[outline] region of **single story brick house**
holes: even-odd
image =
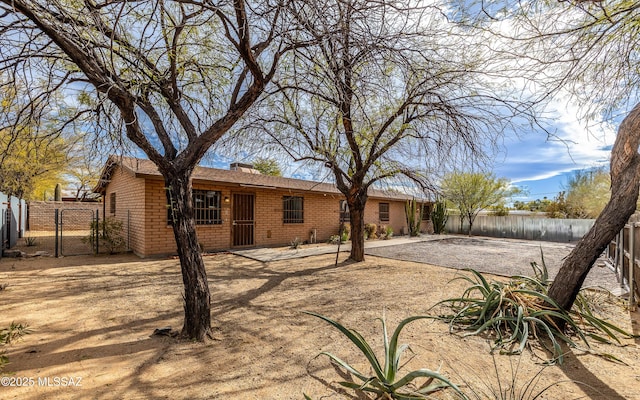
[[[199,242],[206,251],[244,247],[289,245],[295,238],[303,241],[322,242],[337,234],[342,220],[348,222],[348,215],[340,212],[344,197],[333,184],[296,179],[263,175],[247,165],[234,163],[229,170],[203,167],[197,167],[193,174],[193,197]],[[145,159],[111,156],[103,169],[99,182],[94,191],[102,195],[104,216],[113,216],[127,222],[129,246],[140,257],[171,254],[176,252],[164,182],[154,163]],[[404,207],[410,196],[371,189],[365,212],[365,223],[392,226],[395,235],[408,233]],[[423,231],[429,229],[428,212],[422,222]]]

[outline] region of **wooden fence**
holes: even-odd
[[[640,294],[639,290],[640,286],[640,223],[634,222],[626,225],[623,229],[609,245],[606,250],[606,255],[615,272],[621,287],[628,291],[628,302],[630,310],[636,310],[637,305]]]

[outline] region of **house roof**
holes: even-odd
[[[195,181],[213,182],[248,187],[290,190],[337,194],[341,195],[335,184],[290,178],[272,176],[236,170],[229,170],[197,166],[191,178]],[[140,178],[163,178],[153,161],[129,157],[121,157],[111,156],[105,165],[98,183],[93,192],[104,194],[113,173],[118,166]],[[402,200],[410,200],[412,196],[392,191],[369,189],[369,197]]]

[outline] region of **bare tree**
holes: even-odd
[[[636,209],[636,204],[640,188],[640,156],[637,151],[640,144],[640,104],[625,118],[620,127],[612,152],[610,165],[612,196],[607,204],[596,220],[593,226],[565,259],[549,290],[549,296],[561,307],[566,310],[570,310],[589,272],[597,259],[615,236],[624,226]]]
[[[623,227],[635,210],[639,192],[640,164],[638,149],[640,142],[640,105],[635,105],[640,90],[638,68],[640,61],[638,54],[637,16],[640,6],[638,2],[581,1],[549,3],[539,8],[528,8],[517,21],[522,30],[519,41],[527,44],[523,52],[537,61],[545,73],[537,76],[547,79],[546,87],[552,91],[561,88],[568,91],[582,106],[586,120],[616,117],[617,111],[626,109],[630,111],[619,127],[617,136],[611,152],[610,166],[611,182],[611,198],[598,217],[593,227],[578,243],[563,263],[549,290],[549,295],[561,307],[567,310],[571,308],[588,273],[607,245]]]
[[[174,212],[173,229],[180,261],[184,286],[185,315],[182,335],[203,341],[211,330],[210,295],[204,263],[199,251],[192,205],[191,180],[192,171],[212,145],[234,125],[259,97],[275,73],[279,58],[286,50],[279,32],[282,21],[282,11],[278,2],[267,2],[176,0],[105,1],[87,0],[72,3],[62,0],[0,0],[0,52],[0,68],[31,83],[32,99],[42,99],[56,91],[78,98],[79,104],[87,106],[66,118],[65,124],[91,115],[99,121],[96,132],[112,141],[133,143],[155,163],[163,177]]]
[[[569,310],[594,263],[608,244],[623,227],[635,210],[639,191],[640,163],[638,148],[640,141],[640,103],[634,106],[640,93],[638,68],[639,63],[637,21],[640,2],[628,1],[571,1],[518,3],[518,7],[500,1],[483,3],[481,16],[465,15],[465,21],[495,32],[509,42],[509,53],[516,55],[522,65],[527,65],[526,75],[544,97],[568,92],[582,107],[585,125],[594,120],[615,119],[619,110],[629,110],[628,114],[619,127],[617,136],[611,152],[610,166],[611,182],[611,197],[590,231],[583,237],[565,260],[549,290],[550,297],[562,308]]]
[[[503,102],[492,88],[491,75],[498,73],[496,60],[490,60],[482,44],[471,33],[448,22],[444,5],[418,6],[411,1],[313,0],[291,8],[300,41],[312,44],[289,54],[287,68],[280,71],[276,79],[278,88],[265,103],[258,129],[266,128],[265,133],[295,160],[325,166],[348,203],[352,235],[351,260],[364,260],[364,212],[368,190],[373,186],[404,179],[403,185],[417,183],[421,189],[434,190],[435,178],[448,165],[461,161],[468,164],[488,157],[497,137],[513,115],[530,111],[531,104]]]

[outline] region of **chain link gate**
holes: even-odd
[[[98,250],[91,247],[98,242],[90,237],[96,233],[90,226],[97,226],[97,213],[92,210],[82,209],[62,209],[57,214],[58,220],[56,224],[56,238],[59,238],[59,247],[60,255],[64,256],[79,255],[88,255],[93,254]]]

